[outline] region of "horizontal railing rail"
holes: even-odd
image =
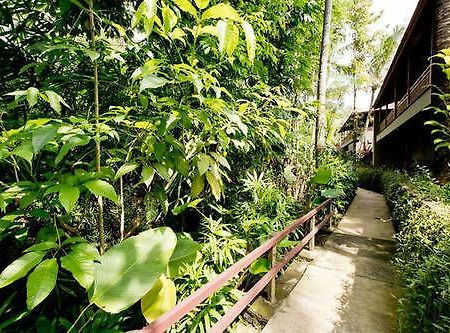
[[[384,118],[380,119],[379,132],[383,131],[387,127],[397,118],[405,111],[428,89],[432,86],[433,74],[433,65],[429,65],[413,84],[408,88],[406,93],[401,99],[397,101],[395,110],[388,113]]]
[[[190,312],[195,309],[206,299],[212,295],[238,274],[250,266],[256,260],[272,249],[276,248],[277,244],[291,233],[309,221],[310,232],[292,249],[277,263],[249,290],[245,294],[208,332],[215,333],[223,332],[244,310],[257,295],[271,282],[287,263],[291,260],[308,244],[312,249],[314,246],[314,238],[317,233],[327,222],[331,221],[334,209],[332,199],[328,200],[295,221],[285,229],[277,233],[262,245],[252,251],[233,265],[177,305],[173,308],[139,331],[143,333],[163,333]],[[322,212],[329,207],[329,213],[322,218],[317,225],[317,215]]]

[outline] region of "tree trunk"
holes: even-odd
[[[94,109],[95,113],[96,135],[95,160],[95,166],[96,172],[100,172],[101,170],[100,150],[101,150],[100,144],[99,125],[99,119],[100,115],[99,106],[99,88],[98,67],[97,60],[93,60],[93,72],[94,94]],[[103,198],[100,196],[98,196],[98,207],[99,211],[98,219],[99,245],[101,255],[105,249],[104,218],[103,207]],[[90,40],[91,48],[95,49],[96,38],[95,33],[94,21],[94,17],[93,0],[89,0],[89,22]]]
[[[315,133],[315,148],[314,146],[316,168],[318,165],[319,150],[325,146],[325,130],[324,126],[325,122],[324,115],[325,117],[326,96],[327,84],[328,64],[329,60],[330,38],[332,11],[332,0],[325,0],[324,17],[322,38],[320,60],[320,68],[318,81],[317,94],[318,103],[319,103],[316,116]]]

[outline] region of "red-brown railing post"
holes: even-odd
[[[276,302],[276,277],[275,277],[271,280],[270,285],[270,302],[273,304],[277,303]],[[271,250],[270,256],[271,266],[272,267],[274,267],[276,265],[277,261],[277,245],[275,245]]]
[[[330,217],[328,225],[328,226],[330,230],[333,226],[333,219],[336,214],[337,210],[334,202],[331,202],[330,205]]]
[[[218,290],[239,273],[246,269],[256,260],[270,251],[271,255],[272,267],[257,283],[242,296],[232,308],[228,310],[225,314],[212,328],[207,331],[210,333],[219,333],[224,332],[227,328],[258,295],[270,284],[271,288],[270,294],[271,300],[275,301],[275,280],[276,276],[288,262],[292,260],[307,244],[310,244],[310,250],[314,248],[314,235],[327,223],[326,219],[331,217],[331,213],[316,226],[316,215],[327,208],[333,200],[329,199],[313,209],[303,216],[295,221],[282,231],[278,232],[263,244],[258,247],[213,279],[178,304],[171,310],[163,314],[158,318],[140,330],[141,333],[164,333],[175,323],[191,311],[195,309],[206,299]],[[299,243],[277,262],[277,244],[292,232],[301,226],[308,228],[308,223],[311,230]]]
[[[309,230],[310,232],[314,232],[316,227],[316,216],[315,216],[311,218],[309,222]],[[315,237],[313,236],[310,240],[308,245],[309,251],[314,251],[315,247]]]

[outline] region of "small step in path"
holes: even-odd
[[[337,228],[322,247],[316,247],[315,258],[308,267],[303,277],[291,293],[281,304],[262,332],[267,333],[386,333],[398,331],[397,308],[397,297],[399,293],[390,262],[394,247],[392,237],[394,230],[389,218],[389,211],[382,195],[359,188],[357,194],[349,209]]]

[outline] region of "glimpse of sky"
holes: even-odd
[[[419,0],[373,0],[373,13],[382,13],[378,23],[373,27],[376,29],[383,29],[387,26],[394,27],[398,25],[402,25],[406,28],[411,19]],[[370,98],[369,94],[360,91],[357,100],[357,106],[358,110],[367,110],[370,106]],[[345,108],[350,109],[353,104],[353,94],[350,92],[345,98]]]
[[[373,0],[373,11],[376,13],[382,12],[382,15],[380,19],[379,26],[382,27],[388,25],[394,26],[399,24],[406,26],[409,22],[416,7],[418,3],[418,0]]]

